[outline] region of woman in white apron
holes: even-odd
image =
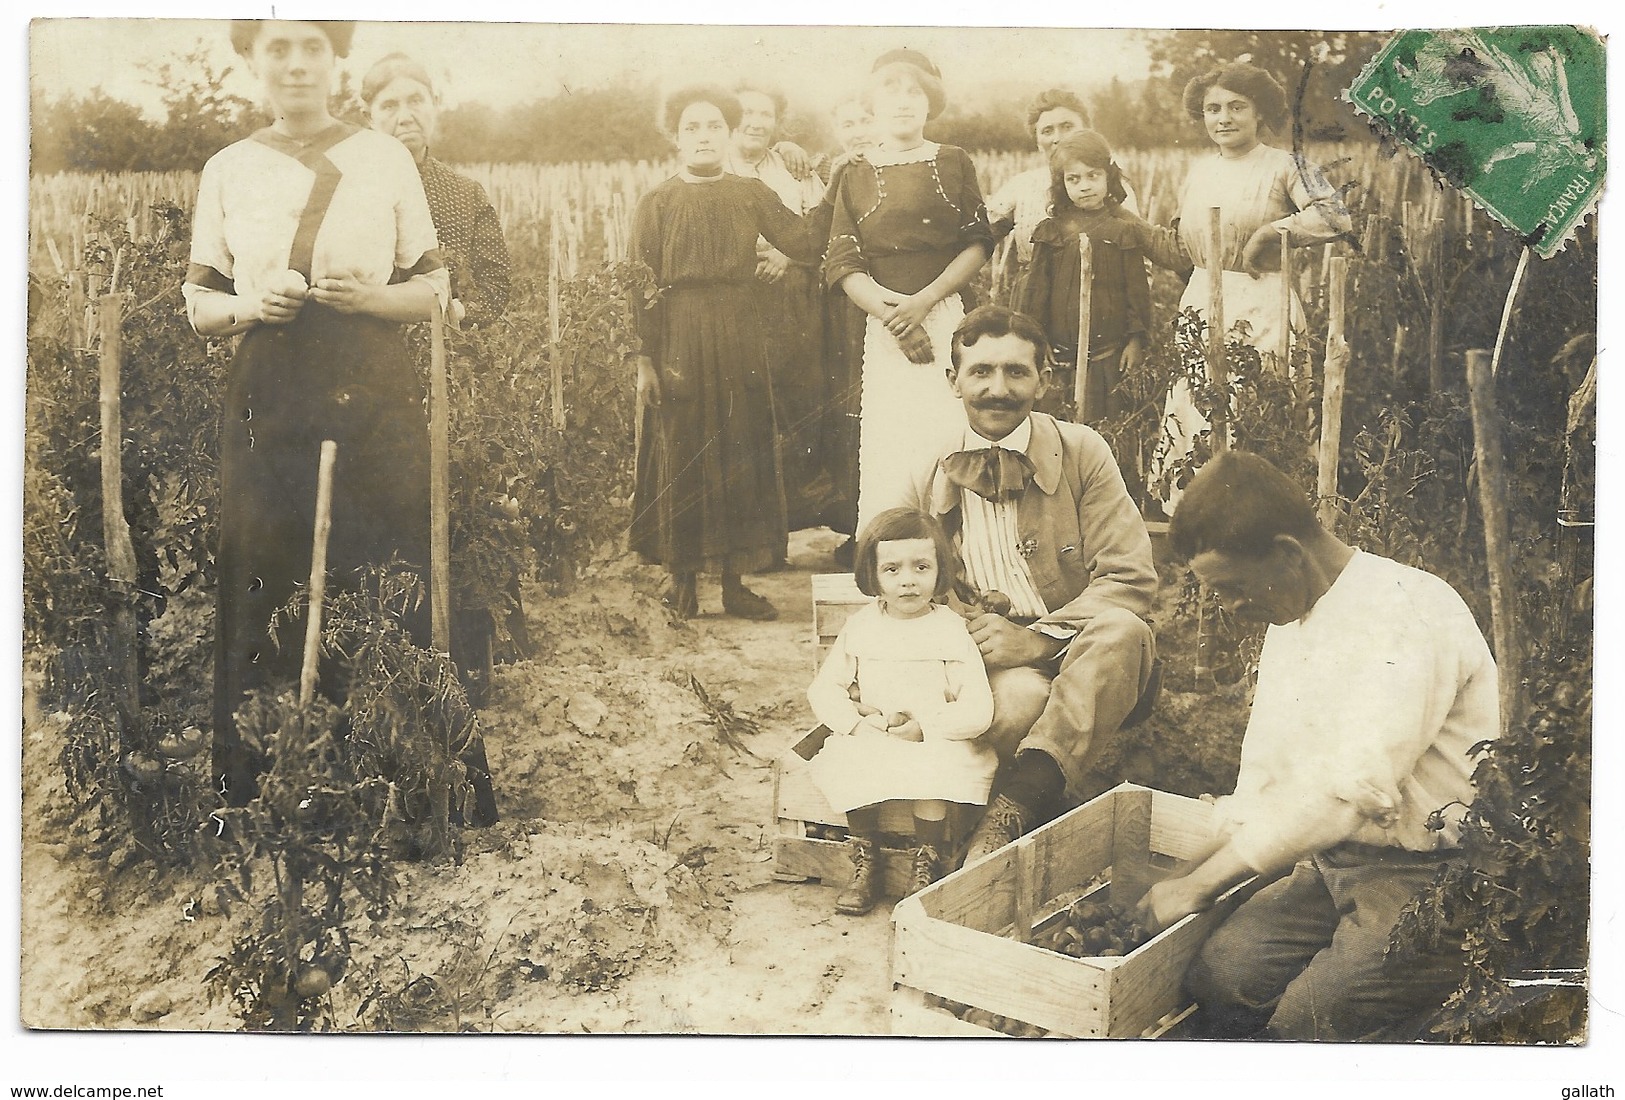
[[[1262,131],[1279,132],[1286,119],[1285,92],[1272,76],[1251,64],[1233,63],[1213,70],[1189,82],[1183,95],[1187,114],[1203,125],[1216,151],[1194,162],[1187,177],[1180,206],[1179,239],[1195,269],[1180,302],[1180,309],[1194,308],[1205,316],[1210,297],[1210,209],[1221,209],[1219,253],[1223,282],[1223,324],[1227,335],[1239,320],[1248,322],[1248,343],[1264,351],[1278,348],[1282,323],[1301,329],[1303,312],[1295,294],[1290,298],[1291,319],[1283,318],[1279,229],[1286,228],[1293,247],[1323,243],[1350,231],[1351,219],[1340,195],[1319,169],[1297,154],[1262,143]],[[1149,474],[1150,491],[1170,514],[1180,495],[1175,466],[1192,451],[1195,438],[1210,425],[1194,403],[1188,383],[1180,378],[1171,387],[1166,401],[1161,436]]]

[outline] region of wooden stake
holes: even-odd
[[[1498,668],[1502,732],[1521,719],[1522,693],[1522,639],[1517,614],[1516,576],[1513,564],[1506,507],[1507,484],[1491,354],[1481,348],[1467,351],[1466,368],[1474,436],[1480,506],[1483,517],[1492,613],[1495,656]]]
[[[436,296],[431,307],[431,390],[430,399],[431,485],[431,563],[430,587],[432,643],[437,652],[449,655],[451,646],[451,593],[449,553],[449,400],[443,310]]]
[[[1284,376],[1291,373],[1290,351],[1292,331],[1292,306],[1293,296],[1292,273],[1292,247],[1290,230],[1285,226],[1278,228],[1281,248],[1281,327],[1277,352],[1277,372]]]
[[[1088,423],[1094,411],[1087,404],[1089,353],[1092,328],[1092,243],[1087,233],[1079,232],[1079,266],[1080,284],[1078,314],[1077,363],[1074,382],[1074,402],[1076,422]]]
[[[443,312],[437,297],[431,304],[431,548],[431,630],[434,649],[449,658],[451,646],[451,596],[449,534],[449,401]],[[448,729],[440,725],[438,757],[446,771],[438,776],[431,773],[429,837],[423,848],[431,855],[445,851],[449,841],[450,793],[449,770],[457,765],[451,755]]]
[[[114,596],[113,619],[107,653],[120,723],[120,754],[139,740],[134,736],[141,722],[137,657],[137,629],[133,600],[138,575],[133,543],[122,500],[122,414],[121,410],[122,298],[113,293],[100,297],[98,313],[100,339],[99,384],[102,522],[109,585]]]
[[[1216,455],[1229,448],[1228,412],[1228,368],[1225,351],[1223,284],[1222,229],[1221,207],[1210,207],[1208,274],[1210,283],[1207,319],[1209,327],[1208,338],[1208,363],[1210,378],[1222,396],[1211,417],[1212,449]]]
[[[1349,350],[1345,337],[1345,293],[1348,259],[1336,256],[1332,262],[1328,287],[1328,332],[1324,373],[1322,418],[1318,464],[1318,518],[1328,530],[1334,529],[1338,512],[1337,501],[1342,409]]]
[[[1391,377],[1395,385],[1399,385],[1403,368],[1403,356],[1408,330],[1406,325],[1398,324],[1396,328],[1394,337],[1390,367]]]
[[[1207,320],[1209,325],[1208,362],[1210,377],[1222,395],[1210,421],[1213,453],[1217,454],[1229,450],[1228,405],[1228,365],[1225,357],[1221,207],[1211,207],[1209,222],[1209,255],[1207,269],[1210,282]],[[1216,669],[1215,647],[1206,612],[1209,591],[1204,584],[1200,590],[1197,619],[1196,655],[1194,669],[1199,689],[1207,687]]]
[[[551,400],[552,422],[555,429],[562,432],[566,425],[565,409],[563,395],[564,380],[560,341],[560,296],[559,283],[561,275],[560,238],[559,222],[556,214],[551,224],[550,268],[548,299],[548,317],[550,342]]]
[[[1371,257],[1376,253],[1377,243],[1380,232],[1380,214],[1373,213],[1368,216],[1365,231],[1360,245],[1362,256]]]
[[[1434,394],[1442,393],[1447,387],[1443,361],[1444,297],[1444,280],[1443,263],[1446,244],[1446,229],[1444,219],[1440,217],[1433,220],[1433,239],[1428,251],[1429,289],[1428,369],[1430,391]]]
[[[299,690],[300,707],[308,707],[314,699],[319,666],[327,555],[331,526],[332,481],[337,449],[336,441],[326,440],[321,443],[311,562],[308,586],[308,609]]]

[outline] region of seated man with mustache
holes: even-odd
[[[902,499],[885,503],[929,512],[949,531],[963,564],[955,592],[976,610],[968,625],[986,664],[995,702],[995,722],[987,735],[1002,759],[995,796],[970,842],[967,864],[1009,843],[1060,812],[1063,793],[1084,794],[1091,767],[1150,685],[1155,643],[1147,621],[1157,583],[1149,536],[1105,440],[1091,428],[1032,411],[1050,382],[1048,341],[1037,321],[1007,308],[989,304],[967,315],[952,335],[949,383],[965,407],[969,428],[922,460]]]

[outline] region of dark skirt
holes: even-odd
[[[787,549],[786,512],[776,435],[775,407],[755,297],[749,283],[718,283],[667,289],[663,306],[662,354],[655,366],[662,385],[662,405],[643,410],[636,464],[636,482],[630,544],[642,557],[675,573],[713,572],[743,574],[765,570],[782,559]]]
[[[788,526],[792,531],[822,525],[834,495],[834,477],[824,446],[825,415],[833,400],[833,380],[825,359],[822,310],[824,293],[819,269],[811,265],[792,264],[778,283],[756,283],[759,315],[762,319],[779,433]]]
[[[861,375],[867,314],[839,289],[827,292],[823,300],[825,372],[829,379],[830,397],[824,409],[820,448],[831,479],[831,494],[822,516],[822,522],[836,532],[854,535],[857,521],[859,426],[861,407]]]
[[[331,438],[338,446],[333,478],[332,526],[327,555],[329,592],[355,588],[361,566],[386,562],[393,555],[426,575],[429,558],[428,437],[422,390],[404,347],[400,326],[377,319],[345,315],[308,303],[289,326],[258,326],[243,339],[230,371],[221,436],[221,498],[214,707],[215,784],[235,806],[252,799],[261,765],[240,741],[233,716],[248,691],[279,682],[297,682],[303,647],[303,620],[285,626],[274,643],[268,629],[271,617],[309,579],[320,446]],[[432,642],[427,599],[405,624],[415,642],[426,647]],[[329,660],[322,667],[321,691],[331,699],[343,699],[342,672]]]

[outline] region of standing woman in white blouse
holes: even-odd
[[[1248,343],[1263,350],[1277,347],[1282,324],[1302,327],[1301,306],[1293,294],[1290,319],[1282,316],[1279,230],[1286,229],[1293,248],[1325,242],[1350,231],[1351,219],[1339,193],[1319,169],[1296,153],[1262,143],[1265,130],[1278,134],[1286,122],[1287,108],[1283,87],[1268,73],[1248,63],[1233,63],[1204,73],[1187,84],[1182,101],[1189,117],[1202,125],[1215,148],[1212,155],[1195,160],[1187,176],[1180,207],[1178,243],[1195,270],[1178,305],[1205,313],[1209,304],[1210,210],[1221,209],[1220,244],[1225,334],[1240,320],[1249,323]],[[1195,437],[1210,426],[1193,402],[1189,385],[1181,378],[1171,387],[1166,402],[1162,437],[1152,463],[1149,489],[1171,515],[1181,491],[1169,473],[1173,464],[1191,452]]]
[[[297,677],[301,653],[285,627],[279,646],[268,635],[271,616],[309,576],[320,444],[328,438],[338,442],[328,566],[336,586],[354,585],[358,568],[399,558],[426,571],[429,553],[428,444],[422,392],[402,342],[402,324],[428,317],[432,301],[449,302],[449,284],[412,154],[394,138],[337,121],[327,110],[336,59],[348,54],[353,22],[232,21],[231,42],[260,83],[274,123],[212,156],[200,178],[190,263],[183,289],[192,326],[203,336],[243,336],[230,370],[221,435],[221,497],[214,717],[214,781],[230,805],[253,798],[263,764],[238,736],[233,715],[249,690]],[[419,642],[428,643],[428,624],[420,612],[405,623]],[[331,698],[343,693],[331,669],[322,686]]]

